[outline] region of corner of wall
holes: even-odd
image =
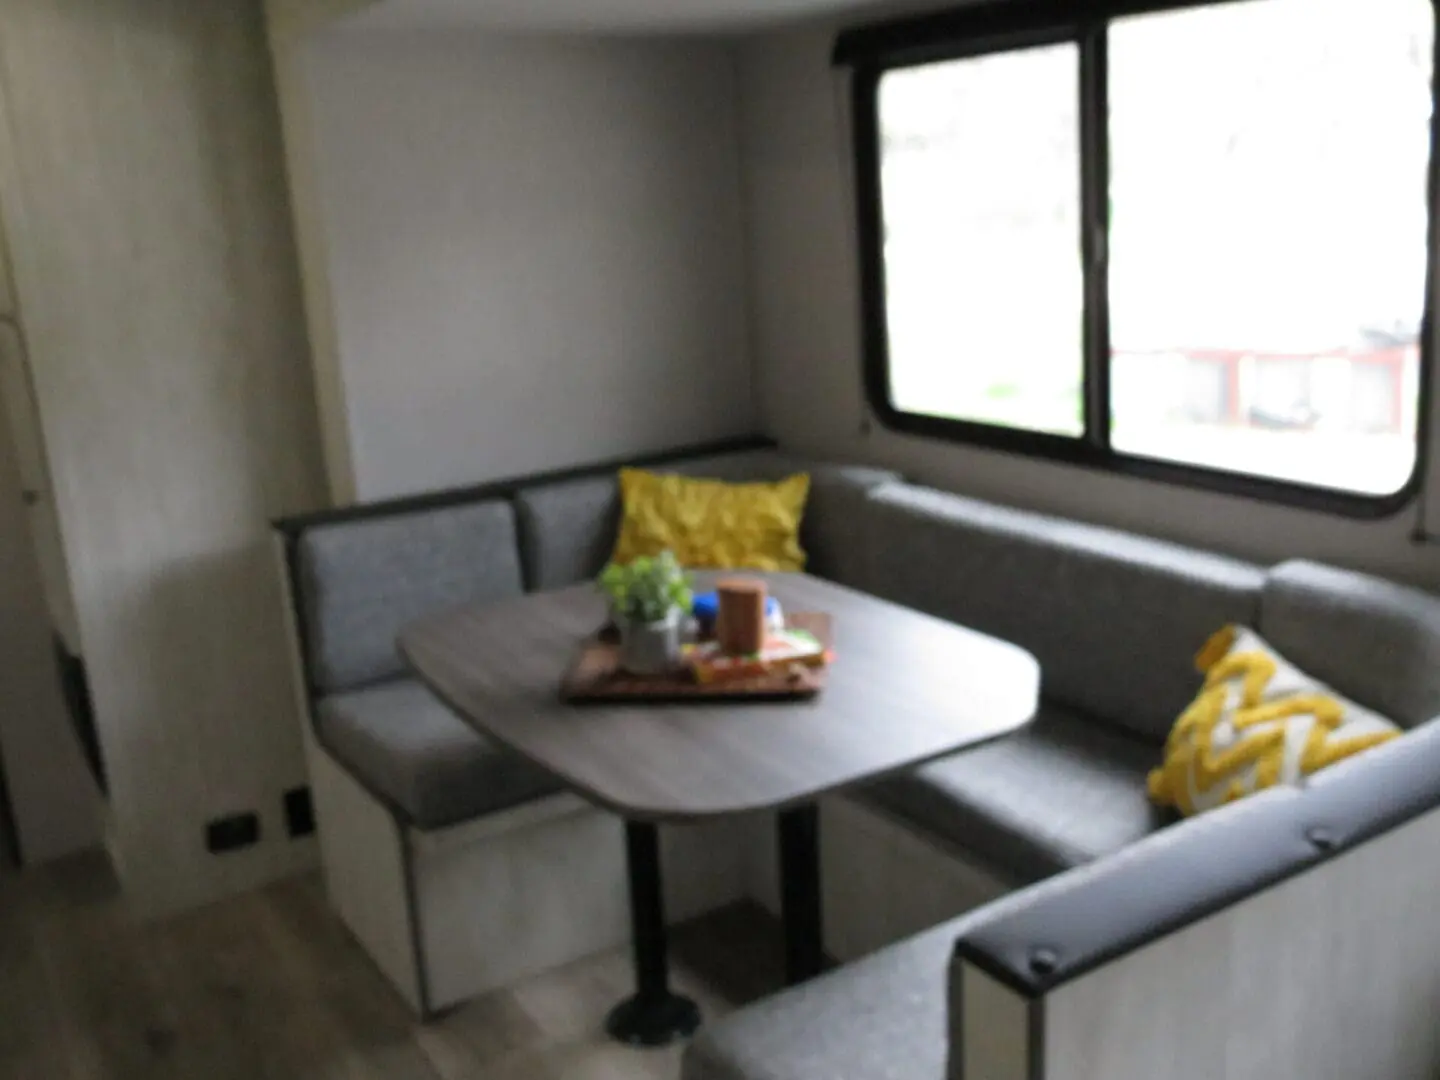
[[[729,58],[734,80],[733,109],[737,147],[737,188],[742,226],[741,240],[746,332],[752,411],[761,432],[769,433],[772,429],[762,382],[760,332],[756,236],[757,226],[750,172],[751,142],[746,104],[746,79],[744,55],[749,40],[743,38],[732,41],[728,46]]]
[[[307,12],[298,12],[296,4],[269,0],[267,24],[289,190],[289,205],[298,249],[311,367],[330,504],[347,506],[358,498],[347,404],[328,269],[329,260],[318,186],[313,124],[305,57],[317,25],[313,4]],[[374,0],[332,0],[324,7],[351,10]]]

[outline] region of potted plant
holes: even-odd
[[[668,673],[677,667],[680,658],[682,626],[692,604],[691,578],[680,566],[673,553],[668,550],[655,557],[641,557],[626,565],[612,563],[602,573],[598,582],[601,590],[609,599],[612,615],[620,633],[622,667],[633,674],[656,675]]]

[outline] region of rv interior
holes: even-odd
[[[1440,1071],[1440,404],[1436,396],[1437,0],[0,0],[0,1079],[275,1078],[793,1080],[1433,1080]]]

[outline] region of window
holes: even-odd
[[[844,36],[839,56],[856,67],[870,398],[884,421],[902,429],[1357,513],[1385,513],[1405,503],[1416,480],[1428,297],[1435,12],[1433,0],[1234,0],[1201,6],[1116,0],[1111,7],[1071,2],[966,9]]]
[[[1080,214],[1078,48],[1067,44],[893,71],[881,82],[879,105],[884,156],[883,201],[885,241],[890,396],[897,410],[1075,436],[1083,434],[1083,266],[1078,245]],[[990,107],[996,99],[1008,102],[1004,110]]]

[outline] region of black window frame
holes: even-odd
[[[1415,502],[1423,487],[1428,458],[1435,357],[1433,335],[1437,262],[1436,225],[1440,186],[1440,0],[1430,0],[1436,22],[1431,81],[1432,107],[1428,177],[1426,284],[1419,343],[1419,387],[1415,460],[1409,480],[1396,493],[1379,496],[1119,452],[1110,445],[1109,221],[1108,28],[1112,20],[1129,16],[1224,6],[1256,0],[1002,0],[848,30],[838,37],[834,65],[850,69],[856,202],[860,263],[863,374],[866,396],[877,421],[894,431],[1092,468],[1116,474],[1358,518],[1376,519],[1395,515]],[[897,410],[891,400],[879,103],[879,85],[890,71],[1064,43],[1076,44],[1080,62],[1079,82],[1082,255],[1084,266],[1084,432],[1078,437]]]

